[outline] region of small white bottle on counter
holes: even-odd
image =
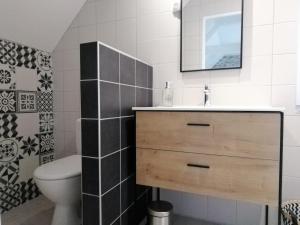
[[[172,107],[173,105],[173,89],[171,87],[171,82],[166,82],[165,87],[163,90],[162,103],[162,105],[168,107]]]

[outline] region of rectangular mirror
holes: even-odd
[[[238,69],[242,67],[242,43],[243,21],[243,0],[182,0],[181,5],[181,72],[187,72],[209,70],[234,69]]]

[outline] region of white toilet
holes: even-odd
[[[80,205],[81,185],[81,155],[72,155],[43,165],[37,168],[34,172],[34,178],[38,187],[43,194],[50,200],[55,203],[55,209],[52,221],[52,225],[80,225],[79,210]],[[76,142],[77,152],[80,153],[81,149],[81,135],[80,120],[78,120],[76,125]]]

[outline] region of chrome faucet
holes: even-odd
[[[204,106],[209,106],[210,104],[210,90],[208,86],[209,85],[205,85],[204,94]]]

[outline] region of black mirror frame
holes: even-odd
[[[181,0],[180,11],[180,72],[184,73],[185,72],[191,72],[206,71],[225,70],[242,69],[243,61],[243,40],[244,16],[244,0],[241,0],[241,37],[240,52],[241,56],[240,65],[237,67],[220,68],[204,69],[187,70],[183,70],[183,58],[182,53],[183,37],[182,39],[183,33],[183,0]]]

